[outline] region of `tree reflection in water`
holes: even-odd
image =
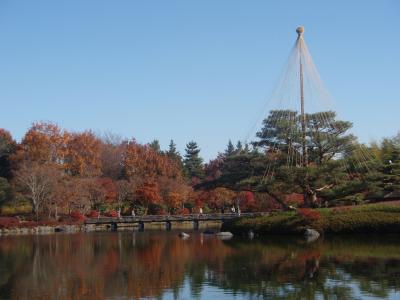
[[[272,238],[252,241],[236,239],[229,241],[221,241],[216,238],[193,234],[189,240],[180,240],[175,233],[162,232],[123,233],[61,234],[44,236],[0,237],[0,299],[104,299],[119,298],[138,299],[144,297],[161,298],[167,294],[176,299],[188,297],[205,298],[210,289],[237,295],[237,298],[304,299],[325,298],[350,299],[365,296],[384,298],[391,296],[399,296],[400,278],[400,243],[397,236],[359,238],[327,238],[308,245],[301,240]],[[190,290],[189,295],[182,295],[182,290]]]

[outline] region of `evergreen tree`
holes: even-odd
[[[400,143],[397,143],[396,138],[391,139],[383,139],[381,146],[381,160],[382,166],[381,171],[383,175],[382,181],[384,190],[386,194],[394,192],[396,193],[400,193]]]
[[[0,177],[3,177],[9,180],[12,177],[11,166],[10,156],[15,153],[17,147],[15,142],[12,138],[10,133],[4,129],[0,128]]]
[[[250,153],[250,151],[249,144],[247,143],[245,143],[244,150],[243,149],[244,153]]]
[[[235,149],[233,143],[232,144],[231,140],[229,140],[227,147],[224,154],[225,154],[226,157],[231,156],[234,154],[235,154]]]
[[[158,153],[161,153],[161,149],[159,141],[156,139],[155,139],[150,143],[149,144],[149,145],[152,149]]]
[[[192,178],[196,177],[203,180],[204,176],[203,161],[199,156],[200,149],[198,146],[196,142],[192,141],[187,144],[186,143],[186,147],[185,151],[186,151],[184,162],[185,171],[188,178]]]
[[[0,177],[0,204],[9,200],[11,200],[12,196],[12,189],[6,178]]]
[[[168,150],[166,153],[168,157],[170,157],[172,159],[181,161],[182,158],[181,157],[180,153],[177,151],[176,146],[176,145],[172,139],[171,138]]]
[[[236,147],[236,151],[237,153],[241,153],[243,150],[243,146],[241,142],[242,141],[238,141]]]

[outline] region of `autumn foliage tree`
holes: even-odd
[[[149,206],[152,205],[159,204],[161,199],[159,192],[159,188],[157,182],[146,181],[136,190],[136,192],[135,196],[138,202],[143,206],[144,210],[144,214],[148,214]]]
[[[97,176],[101,174],[101,142],[99,138],[94,135],[91,131],[84,131],[86,132],[70,134],[71,135],[66,145],[66,150],[65,167],[67,171],[72,175],[87,176]]]
[[[69,133],[61,130],[56,124],[43,122],[39,122],[33,124],[23,138],[18,152],[15,157],[17,161],[21,160],[32,161],[39,163],[46,163],[63,164],[66,153],[66,145],[69,140]]]

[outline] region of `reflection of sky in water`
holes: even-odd
[[[174,293],[171,289],[167,289],[159,299],[168,300],[210,299],[216,300],[235,299],[263,299],[263,295],[253,295],[249,293],[237,292],[220,288],[208,283],[196,287],[196,292],[193,292],[189,276],[185,276],[185,280],[178,290]],[[344,281],[339,280],[327,279],[324,286],[328,290],[334,290],[337,288],[346,289],[350,290],[351,299],[368,300],[380,299],[395,300],[400,300],[400,290],[387,290],[388,297],[376,297],[360,290],[360,283],[356,281],[352,281],[351,275],[348,274],[343,270],[339,268],[335,271],[342,274],[341,275]],[[270,291],[269,296],[278,298],[279,299],[285,299],[286,294],[296,292],[296,288],[291,284],[283,284],[278,290]],[[315,293],[315,299],[322,300],[327,299],[320,293]],[[267,282],[262,281],[257,284],[261,285],[268,291]],[[344,300],[334,295],[329,297],[330,300]],[[381,288],[375,284],[376,288]],[[149,300],[153,298],[145,298]]]
[[[186,275],[183,285],[179,290],[179,295],[174,295],[173,291],[168,290],[163,294],[162,299],[165,300],[179,300],[202,299],[225,300],[232,299],[246,299],[251,296],[248,294],[239,292],[235,293],[229,290],[227,290],[206,284],[202,285],[198,290],[197,288],[198,293],[194,293],[191,289],[190,279]]]
[[[205,238],[194,232],[188,240],[180,240],[174,232],[119,233],[101,233],[0,238],[0,299],[57,299],[66,300],[79,298],[84,299],[185,299],[265,299],[388,299],[400,299],[400,242],[398,238],[378,237],[370,240],[352,238],[329,238],[309,244],[300,239],[280,238],[269,238],[265,241],[259,240],[235,239],[228,241],[221,241],[211,236]]]

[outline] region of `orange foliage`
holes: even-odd
[[[301,208],[297,210],[299,214],[300,215],[307,220],[314,221],[320,219],[320,213],[316,210],[308,208]]]
[[[100,174],[101,170],[101,141],[90,131],[86,131],[82,133],[76,133],[72,134],[67,144],[66,164],[66,168],[71,175],[90,176],[95,176]]]
[[[148,145],[141,145],[132,140],[127,144],[124,163],[126,175],[133,178],[138,177],[148,181],[153,180],[161,176],[165,176],[169,178],[181,178],[182,173],[177,161],[170,158],[166,155],[158,153]]]
[[[284,200],[287,205],[290,205],[298,207],[304,204],[304,195],[302,194],[296,193],[293,193],[285,195]]]
[[[41,163],[50,163],[63,164],[66,152],[66,143],[68,142],[69,136],[68,132],[63,132],[57,125],[50,123],[41,122],[37,123],[34,123],[22,139],[21,146],[16,156],[17,160],[25,159],[31,161],[35,161]]]
[[[208,203],[211,208],[221,208],[233,205],[236,197],[236,192],[233,191],[229,189],[222,187],[218,187],[208,192],[207,199]]]
[[[145,213],[147,213],[148,208],[150,204],[156,204],[160,202],[161,198],[160,199],[158,184],[155,182],[145,182],[144,184],[139,187],[136,191],[136,197],[141,204],[145,207]]]
[[[105,198],[107,202],[115,202],[117,197],[117,188],[115,182],[110,178],[99,178],[98,180],[99,186],[100,184],[103,188],[105,192]]]

